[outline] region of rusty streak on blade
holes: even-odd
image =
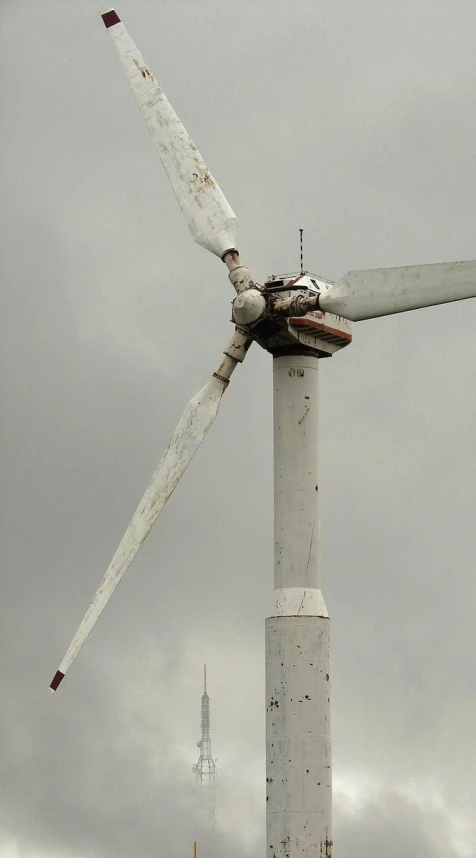
[[[194,241],[221,258],[229,252],[237,249],[236,217],[230,205],[211,174],[197,149],[119,17],[113,9],[104,13],[102,17],[136,99]]]
[[[50,688],[55,691],[74,660],[136,554],[216,418],[221,399],[236,366],[243,361],[251,341],[248,335],[237,329],[224,350],[222,359],[209,381],[189,402],[164,453],[97,590],[58,669]]]

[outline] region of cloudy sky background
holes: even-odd
[[[99,14],[105,8],[95,0],[1,0],[1,47],[2,487],[0,858],[144,858],[189,856],[197,833],[191,767],[196,760],[203,662],[208,664],[214,750],[219,766],[218,839],[209,857],[258,858],[264,851],[264,623],[272,593],[272,413],[270,357],[255,346],[223,401],[220,417],[57,695],[50,697],[47,688],[186,403],[212,372],[230,335],[229,307],[233,294],[220,261],[192,243]],[[335,790],[335,853],[340,858],[472,858],[476,853],[476,740],[475,551],[476,304],[475,300],[355,325],[353,345],[321,365],[322,558],[325,596],[333,621],[333,727]],[[334,280],[353,269],[476,258],[476,10],[473,0],[360,1],[220,0],[122,0],[118,10],[237,213],[242,257],[259,281],[299,265],[298,227],[305,227],[305,266]]]

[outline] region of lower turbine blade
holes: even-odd
[[[225,356],[210,380],[189,402],[162,458],[146,490],[106,573],[50,686],[52,693],[57,689],[64,676],[146,537],[211,426],[217,414],[221,399],[232,373],[238,362],[242,362],[252,340],[238,329],[224,352]]]
[[[354,321],[364,320],[459,300],[476,297],[476,261],[456,262],[356,271],[352,271],[347,274],[327,292],[321,295],[319,303],[321,309]]]

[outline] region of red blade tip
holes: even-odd
[[[58,687],[65,675],[65,674],[58,670],[55,675],[50,685],[50,690],[53,694],[57,689]]]
[[[101,15],[106,28],[109,28],[121,22],[119,17],[113,8]]]

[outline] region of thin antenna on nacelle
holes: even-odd
[[[301,228],[299,229],[300,235],[300,271],[301,275],[305,273],[304,271],[303,264],[303,229]]]

